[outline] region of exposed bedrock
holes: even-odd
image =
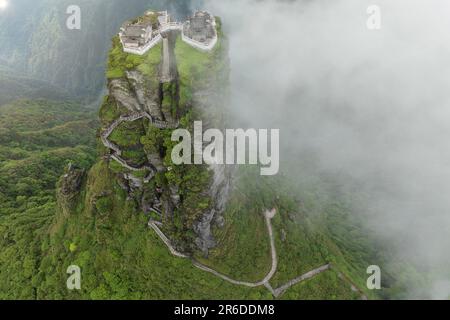
[[[213,204],[211,209],[204,213],[200,220],[194,225],[194,230],[197,236],[195,243],[204,256],[208,256],[209,250],[217,245],[212,233],[212,227],[215,225],[221,228],[224,226],[224,220],[223,215],[230,192],[231,180],[231,175],[232,171],[230,167],[223,165],[213,165],[209,167],[213,172],[213,180],[209,190],[209,195],[213,201]]]
[[[211,230],[214,226],[223,227],[224,223],[223,213],[228,199],[231,180],[230,167],[222,165],[213,165],[203,169],[211,172],[211,181],[199,179],[198,192],[193,196],[187,191],[182,170],[173,174],[182,176],[169,177],[171,168],[165,163],[166,147],[160,141],[157,130],[174,128],[179,125],[180,119],[189,108],[193,108],[191,116],[199,117],[203,122],[203,129],[224,127],[222,112],[224,101],[221,88],[217,88],[217,74],[207,76],[212,78],[203,79],[201,88],[195,86],[191,83],[180,83],[175,52],[177,32],[167,32],[164,36],[160,63],[158,71],[151,75],[136,69],[124,71],[123,78],[109,80],[109,94],[111,99],[119,108],[122,114],[102,133],[103,143],[109,150],[108,158],[122,166],[125,170],[118,174],[120,187],[127,192],[129,199],[133,199],[145,214],[158,214],[163,222],[169,224],[168,229],[174,236],[174,243],[179,240],[178,247],[190,252],[195,248],[207,256],[210,249],[217,245]],[[120,127],[113,124],[142,120],[145,127],[146,140],[154,143],[153,147],[147,144],[144,151],[147,161],[144,167],[131,167],[125,155],[142,154],[142,150],[131,149],[117,150],[126,144],[128,135],[133,138],[134,132],[127,132],[127,124]],[[188,102],[180,106],[180,91],[191,94]],[[107,139],[119,136],[120,143],[116,146]],[[201,201],[208,198],[203,208]],[[114,135],[114,130],[121,130]],[[164,136],[170,132],[163,132]],[[196,198],[186,198],[191,196]]]
[[[120,105],[124,107],[131,113],[133,113],[141,111],[141,106],[138,101],[133,91],[129,88],[129,82],[125,79],[122,78],[118,79],[114,79],[109,82],[109,93],[116,101]]]
[[[137,70],[126,71],[126,75],[130,87],[135,94],[137,101],[141,107],[140,108],[145,111],[149,113],[154,118],[162,120],[163,118],[162,113],[160,108],[159,85],[158,81],[150,81],[147,77]]]
[[[163,163],[163,159],[161,157],[158,153],[147,153],[147,156],[148,162],[152,164],[158,172],[164,172],[166,168],[165,167]]]
[[[65,216],[69,215],[74,209],[77,203],[77,199],[80,193],[85,175],[86,174],[85,170],[76,167],[71,164],[68,167],[66,172],[59,182],[59,187],[58,200],[59,206]]]

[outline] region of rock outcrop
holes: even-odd
[[[68,215],[73,212],[73,210],[76,205],[82,186],[84,178],[86,173],[84,169],[81,169],[72,164],[69,164],[66,170],[66,172],[62,177],[58,183],[58,201],[60,208],[64,215]]]
[[[114,64],[122,59],[124,65],[115,65],[115,74],[122,75],[108,80],[109,97],[100,114],[115,114],[115,118],[105,119],[101,135],[102,142],[106,149],[105,155],[117,176],[117,183],[138,206],[143,213],[157,216],[166,229],[167,235],[177,250],[190,255],[195,249],[206,255],[216,244],[212,231],[213,225],[224,226],[224,220],[221,216],[225,208],[230,187],[230,171],[226,166],[188,165],[177,166],[171,163],[171,149],[170,138],[172,130],[180,126],[191,131],[194,119],[203,121],[205,131],[209,128],[224,128],[223,108],[228,82],[228,63],[224,46],[218,46],[216,51],[205,53],[201,51],[205,61],[191,61],[191,56],[200,54],[189,50],[198,50],[183,43],[180,39],[179,31],[166,31],[163,36],[162,47],[152,48],[145,57],[131,57],[125,52],[122,57],[117,57],[117,48],[114,48]],[[143,61],[143,65],[131,65],[130,61],[139,61]],[[183,64],[183,68],[178,68],[179,63]],[[136,163],[142,164],[136,168]]]
[[[67,172],[63,177],[61,183],[61,194],[69,198],[73,197],[74,196],[80,191],[83,177],[85,173],[84,169],[79,169],[74,166],[75,165],[70,164],[68,167]]]

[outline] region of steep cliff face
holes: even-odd
[[[178,31],[165,32],[163,41],[143,56],[124,53],[119,38],[115,36],[108,62],[107,80],[109,93],[105,98],[100,111],[102,127],[99,134],[101,145],[101,163],[109,169],[112,189],[117,186],[128,195],[126,201],[132,203],[136,214],[144,214],[162,223],[164,231],[179,250],[188,254],[200,250],[205,256],[215,244],[211,229],[214,224],[221,225],[230,183],[229,170],[222,166],[194,165],[174,165],[171,158],[172,148],[179,143],[171,141],[172,131],[180,127],[193,132],[193,121],[203,120],[203,129],[220,128],[224,125],[223,107],[226,102],[228,86],[228,64],[226,40],[221,33],[220,21],[218,27],[220,35],[220,41],[211,52],[202,52],[183,42]],[[98,199],[115,197],[114,192],[107,194],[100,192],[87,204],[94,207]],[[88,182],[86,186],[88,195],[91,187]],[[97,207],[90,211],[95,214]],[[96,179],[92,176],[88,181]]]

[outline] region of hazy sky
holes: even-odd
[[[389,241],[398,253],[426,266],[439,267],[450,271],[450,62],[450,2],[443,0],[326,0],[277,2],[273,1],[217,0],[210,4],[212,11],[224,19],[231,43],[233,103],[231,108],[246,126],[281,128],[281,139],[287,155],[297,156],[300,162],[307,152],[318,156],[318,165],[322,170],[350,177],[355,181],[362,184],[371,197],[365,207],[358,209],[365,215],[368,225],[376,230],[382,238]],[[366,25],[369,16],[365,10],[374,3],[381,8],[381,30],[369,30]],[[450,281],[443,279],[435,284],[434,297],[449,297]]]

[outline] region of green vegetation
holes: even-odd
[[[120,78],[124,77],[127,70],[137,69],[145,75],[150,76],[154,75],[160,62],[162,45],[160,43],[154,47],[145,54],[141,56],[132,54],[128,54],[124,52],[118,35],[113,38],[113,47],[109,54],[108,69],[106,75],[108,79]]]
[[[142,120],[131,122],[124,122],[117,127],[113,132],[109,138],[109,140],[117,145],[121,148],[122,152],[122,158],[130,164],[139,167],[145,164],[147,160],[143,147],[140,142],[141,137],[145,135],[145,131]]]
[[[198,220],[205,210],[210,207],[211,201],[207,191],[211,180],[211,174],[205,166],[173,165],[171,157],[172,149],[178,143],[171,141],[171,129],[162,130],[154,128],[149,128],[145,137],[141,139],[144,150],[150,154],[155,153],[160,154],[164,160],[164,166],[171,169],[164,173],[159,173],[156,177],[156,182],[159,187],[167,190],[176,190],[182,200],[179,208],[174,211],[172,220],[166,221],[165,231],[177,245],[187,251],[192,251],[195,235],[192,230],[194,222]],[[179,121],[185,125],[190,117],[190,112]]]
[[[237,184],[224,216],[226,223],[224,228],[215,228],[214,233],[219,245],[210,252],[208,259],[196,257],[203,263],[238,280],[254,282],[263,279],[270,269],[271,262],[267,229],[262,217],[263,211],[268,208],[276,208],[278,213],[273,221],[273,225],[278,256],[278,269],[270,282],[274,289],[311,270],[328,263],[332,263],[332,269],[312,279],[290,288],[281,299],[351,299],[360,298],[361,294],[352,290],[351,285],[355,286],[371,299],[399,297],[407,284],[406,278],[420,286],[426,286],[426,280],[413,269],[400,261],[393,264],[388,262],[387,257],[380,252],[380,246],[372,235],[352,212],[349,204],[358,200],[353,197],[336,192],[335,183],[330,179],[319,179],[315,176],[301,175],[301,182],[291,181],[284,175],[277,177],[260,177],[257,169],[249,167],[239,169]],[[367,267],[377,260],[383,271],[383,285],[387,287],[381,291],[371,291],[366,289]],[[400,273],[409,274],[403,279],[392,280]]]
[[[30,78],[26,76],[11,72],[5,69],[0,65],[0,105],[12,102],[18,99],[40,99],[42,98],[58,100],[66,100],[71,98],[71,95],[62,89],[43,81]]]
[[[301,283],[294,286],[283,295],[280,299],[289,300],[291,299],[296,300],[315,300],[319,299],[334,300],[355,300],[360,299],[360,295],[356,292],[352,291],[349,283],[339,277],[337,273],[333,270],[330,270],[315,277],[307,281]]]
[[[271,267],[270,245],[263,213],[266,209],[276,208],[278,213],[272,222],[279,261],[277,271],[270,284],[275,288],[319,266],[331,261],[333,268],[288,290],[281,299],[357,299],[360,295],[351,290],[351,282],[364,291],[366,267],[374,261],[383,261],[370,234],[352,214],[350,203],[357,201],[350,195],[339,192],[334,181],[299,167],[298,181],[290,181],[288,176],[261,177],[256,167],[240,167],[224,217],[224,226],[212,230],[218,243],[207,258],[197,252],[194,243],[193,225],[212,204],[208,191],[212,177],[206,166],[173,165],[170,154],[177,142],[171,142],[171,129],[160,130],[149,126],[147,119],[122,123],[108,138],[123,150],[123,158],[135,165],[145,164],[148,155],[159,155],[168,171],[159,172],[151,182],[131,196],[119,173],[128,172],[117,163],[104,157],[108,151],[95,140],[99,124],[94,120],[94,112],[75,103],[22,100],[0,107],[0,267],[0,299],[14,298],[31,299],[273,299],[266,287],[250,288],[233,285],[194,267],[190,261],[172,256],[162,241],[147,225],[149,217],[144,214],[138,200],[154,197],[155,189],[163,190],[162,202],[173,194],[180,196],[180,203],[173,213],[164,217],[164,231],[182,251],[192,252],[198,260],[235,279],[254,282],[263,279]],[[193,101],[193,94],[214,84],[227,91],[228,65],[226,54],[226,40],[221,32],[219,19],[219,43],[212,53],[203,53],[177,40],[175,52],[181,81],[161,86],[163,112],[180,118],[180,126],[192,131],[192,121],[204,116]],[[109,58],[107,75],[109,80],[124,77],[126,70],[140,70],[154,85],[161,54],[160,47],[154,48],[142,57],[123,53],[116,36]],[[106,126],[124,113],[110,97],[105,97],[99,113],[102,126]],[[79,265],[82,271],[82,290],[70,291],[66,289],[67,269],[70,265]],[[384,298],[397,294],[402,283],[394,282],[388,270],[385,275],[391,288],[381,293]],[[69,162],[79,168],[80,179],[69,184]],[[149,172],[144,171],[132,174],[143,179]],[[378,298],[377,293],[363,291],[371,298]]]
[[[174,82],[167,83],[163,83],[161,88],[162,92],[162,98],[163,96],[161,108],[164,114],[170,114],[174,118],[179,118],[181,114],[180,115],[181,108],[179,108],[178,91],[178,83]]]
[[[0,208],[0,217],[8,214],[21,213],[27,210],[54,203],[55,199],[54,190],[56,182],[63,172],[64,166],[71,161],[75,162],[84,167],[89,167],[94,158],[96,122],[92,111],[73,103],[50,102],[42,100],[32,101],[22,100],[10,104],[1,106],[0,111],[0,197],[2,201]]]
[[[96,123],[91,110],[74,103],[53,102],[42,100],[31,101],[23,100],[6,105],[0,106],[0,233],[0,264],[2,271],[0,275],[0,299],[12,298],[35,299],[35,286],[45,280],[37,276],[43,254],[49,250],[49,246],[43,244],[57,211],[55,184],[64,171],[64,167],[70,162],[86,168],[90,167],[95,157],[95,133]],[[65,247],[76,251],[76,244]]]
[[[193,94],[196,90],[200,90],[206,87],[212,79],[219,84],[224,85],[224,91],[228,83],[228,60],[226,46],[226,39],[220,30],[220,19],[219,21],[219,39],[215,48],[210,52],[203,52],[194,48],[182,41],[180,36],[176,39],[175,54],[177,62],[179,75],[179,87],[180,106],[191,105]]]
[[[177,62],[181,85],[196,90],[207,84],[212,77],[224,77],[224,79],[228,79],[228,75],[227,71],[229,62],[227,56],[228,52],[226,47],[227,41],[221,30],[220,18],[217,19],[219,41],[211,52],[204,52],[192,47],[181,40],[181,35],[176,39],[175,54]],[[219,82],[227,84],[228,80]]]
[[[46,280],[36,288],[37,298],[46,298],[119,299],[134,299],[205,298],[225,298],[250,297],[252,290],[245,288],[235,288],[193,267],[189,261],[172,257],[158,237],[146,227],[147,218],[135,210],[133,201],[128,200],[125,192],[115,183],[106,163],[100,161],[91,170],[88,176],[84,193],[86,201],[71,215],[70,219],[59,219],[49,238],[43,244],[52,246],[52,251],[45,255],[38,276]],[[84,277],[81,291],[70,293],[65,287],[65,269],[72,264],[77,264],[82,268]],[[99,200],[103,204],[107,203],[107,214],[98,210]],[[71,243],[76,243],[77,247],[75,251],[68,250]],[[263,289],[256,289],[262,293]]]
[[[214,231],[215,238],[218,243],[217,247],[211,250],[208,259],[204,259],[201,255],[196,258],[204,264],[214,268],[222,273],[241,281],[256,282],[261,281],[267,274],[271,267],[271,262],[270,245],[267,228],[263,215],[264,205],[261,205],[261,196],[256,198],[249,194],[250,190],[244,187],[235,192],[228,206],[225,216],[226,223],[224,228],[216,228]]]
[[[102,122],[106,127],[110,124],[120,116],[124,111],[123,112],[119,109],[118,105],[113,102],[110,96],[105,96],[103,100],[103,102],[100,108],[99,116]]]
[[[9,131],[16,132],[24,132],[48,129],[61,125],[71,121],[84,120],[90,120],[95,119],[95,111],[87,108],[80,107],[80,105],[72,102],[55,102],[40,99],[42,100],[18,100],[12,103],[0,106],[0,113],[2,116],[0,119],[0,128],[2,131],[1,138]],[[2,144],[6,142],[12,143],[16,142],[3,138]]]
[[[26,248],[35,251],[36,257],[22,256],[24,248],[20,250],[19,260],[24,262],[22,286],[16,286],[7,281],[3,281],[0,290],[1,298],[12,297],[47,299],[204,299],[272,299],[265,287],[251,288],[231,285],[210,274],[197,269],[189,261],[173,257],[158,237],[146,227],[147,219],[135,209],[134,201],[127,199],[126,193],[114,181],[114,176],[105,162],[99,162],[91,169],[81,192],[85,201],[79,204],[75,211],[68,217],[57,215],[54,223],[49,223],[54,214],[54,206],[43,212],[32,212],[35,223],[39,223],[40,227],[35,229],[34,236],[38,236],[39,242],[34,241],[32,235],[16,234],[28,241]],[[347,283],[339,280],[332,270],[318,277],[289,289],[284,298],[296,299],[301,298],[355,298]],[[251,235],[248,243],[242,242],[244,254],[239,257],[242,261],[233,265],[229,272],[233,276],[237,277],[243,270],[254,270],[259,263],[263,265],[267,257],[253,260],[257,252],[252,252],[252,248],[263,249],[249,241],[254,240]],[[65,287],[66,268],[74,263],[82,268],[82,291],[69,292]],[[3,258],[17,261],[16,252],[7,246],[3,252]],[[249,206],[249,210],[256,213],[260,206],[268,205],[257,195],[253,200],[261,205]],[[245,238],[249,228],[264,229],[263,225],[251,223],[241,230]],[[18,221],[13,225],[9,226],[8,230],[30,230],[31,225],[27,224],[18,229]],[[242,236],[235,231],[229,231],[226,240],[232,242],[234,238]],[[224,256],[221,262],[228,266],[234,257],[230,254]],[[267,243],[267,232],[261,232],[259,236],[260,242]],[[239,216],[248,216],[253,219],[244,209]],[[3,266],[6,260],[2,260]]]

